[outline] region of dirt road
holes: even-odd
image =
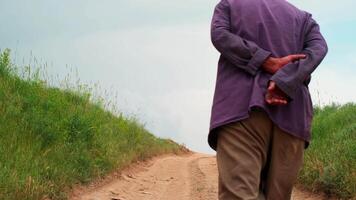
[[[125,170],[117,177],[104,181],[106,183],[94,184],[90,188],[80,189],[74,192],[71,198],[73,200],[217,200],[217,169],[215,157],[203,154],[192,153],[180,156],[172,155],[155,158],[147,162],[136,164],[130,168]],[[327,199],[320,196],[318,196],[295,189],[293,196],[293,200],[320,200]]]

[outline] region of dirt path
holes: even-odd
[[[215,156],[193,153],[181,156],[170,155],[156,158],[148,162],[137,164],[129,169],[124,170],[117,178],[112,178],[104,184],[97,184],[85,189],[80,189],[74,192],[71,198],[73,200],[217,200],[217,170]],[[326,198],[297,190],[295,189],[292,200],[322,200]]]

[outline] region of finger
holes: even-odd
[[[278,105],[279,103],[279,101],[273,97],[268,97],[267,99],[266,97],[266,102],[271,105]]]
[[[274,99],[286,101],[287,99],[287,97],[283,95],[275,94],[273,94],[272,97]]]
[[[275,102],[281,105],[283,105],[287,104],[287,100],[283,98],[277,98],[276,97]]]
[[[277,101],[271,101],[273,102],[269,105],[274,105],[274,106],[278,105],[282,105]]]
[[[272,100],[271,96],[272,97],[270,93],[268,91],[267,94],[265,96],[265,101],[269,104],[273,103],[272,102],[271,98]]]
[[[276,85],[274,81],[270,81],[269,84],[268,90],[271,91],[275,89]]]
[[[274,102],[279,105],[286,105],[287,103],[287,101],[285,100],[278,99]]]
[[[267,103],[271,104],[272,105],[286,105],[288,103],[286,99],[283,97],[274,96],[270,96],[267,100],[266,98]]]
[[[272,103],[271,99],[266,99],[267,104],[270,104],[270,106],[273,102]]]
[[[275,98],[272,98],[271,100],[273,104],[278,104],[279,102],[279,100]]]
[[[265,100],[268,104],[273,105],[286,105],[287,103],[287,98],[285,96],[281,96],[277,95],[272,92],[267,92],[265,96]]]
[[[287,56],[290,61],[293,61],[301,59],[306,58],[306,55],[304,54],[294,54]]]

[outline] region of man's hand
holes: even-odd
[[[265,61],[262,65],[262,69],[263,69],[269,73],[274,74],[281,68],[291,62],[293,62],[297,60],[302,59],[306,57],[306,55],[302,54],[294,54],[279,58],[270,57],[265,60]]]
[[[270,81],[269,84],[266,95],[265,94],[265,99],[268,104],[273,105],[286,105],[287,103],[287,96],[283,91],[279,89],[274,81]]]

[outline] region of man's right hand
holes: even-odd
[[[279,58],[272,57],[268,57],[262,65],[262,69],[263,69],[269,73],[274,74],[281,68],[291,62],[293,62],[297,60],[306,58],[306,55],[302,54],[294,54]]]

